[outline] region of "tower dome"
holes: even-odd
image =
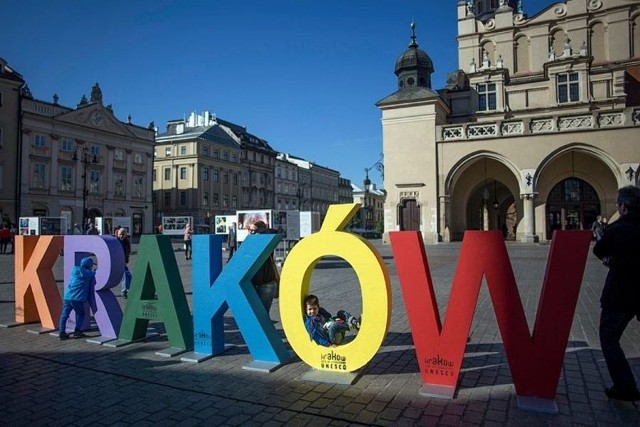
[[[400,90],[410,89],[418,87],[422,87],[431,88],[431,75],[434,71],[433,63],[427,53],[418,47],[415,32],[415,23],[412,21],[411,26],[412,32],[411,41],[406,51],[396,60],[395,67],[395,73],[398,78],[398,85]]]

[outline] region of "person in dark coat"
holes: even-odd
[[[233,256],[237,247],[237,243],[236,222],[233,222],[229,228],[228,229],[228,235],[227,246],[229,253],[228,258],[228,262]]]
[[[251,281],[254,286],[263,305],[267,313],[269,313],[272,303],[278,292],[279,280],[279,273],[272,254],[271,254],[256,273]],[[266,223],[260,220],[254,223],[249,225],[248,229],[250,235],[257,234],[273,234],[275,231],[267,227]]]
[[[117,232],[117,238],[121,245],[124,253],[125,269],[124,275],[121,281],[121,294],[125,300],[128,296],[128,292],[130,288],[131,280],[132,279],[131,274],[128,268],[128,264],[130,259],[131,249],[131,242],[127,234],[126,229],[121,227]]]
[[[594,246],[593,253],[607,265],[609,269],[600,300],[601,310],[599,333],[602,351],[614,386],[605,389],[605,394],[611,399],[630,401],[640,400],[640,396],[634,375],[620,344],[621,337],[629,323],[635,317],[640,318],[640,276],[638,268],[640,261],[640,188],[633,186],[627,186],[618,190],[617,207],[620,218],[608,226],[601,238]]]

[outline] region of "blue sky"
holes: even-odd
[[[269,141],[274,148],[340,171],[342,175],[361,186],[365,169],[376,163],[382,151],[380,113],[375,103],[396,90],[395,60],[408,46],[412,18],[416,22],[418,43],[434,61],[433,89],[443,88],[447,73],[457,69],[456,0],[190,0],[118,0],[100,1],[42,0],[3,0],[0,22],[0,56],[23,76],[37,99],[49,100],[57,93],[61,105],[74,107],[97,81],[102,89],[105,104],[112,104],[117,117],[124,121],[129,113],[134,123],[145,127],[152,120],[163,133],[167,121],[207,110],[219,117],[247,127],[250,132]],[[550,0],[523,0],[524,10],[531,16],[554,2]],[[371,171],[370,178],[379,185],[383,184],[378,171]]]

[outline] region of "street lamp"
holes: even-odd
[[[90,163],[94,164],[98,163],[97,157],[95,154],[91,154],[89,149],[85,147],[79,148],[74,152],[73,159],[75,161],[80,161],[83,165],[83,172],[82,177],[83,181],[82,200],[82,227],[86,227],[87,217],[86,201],[89,191],[87,187],[87,172],[88,164]],[[77,154],[80,152],[80,155]]]
[[[306,182],[300,182],[298,185],[296,193],[298,200],[298,210],[302,210],[302,208],[304,197],[304,187],[306,186]]]
[[[369,167],[364,169],[366,174],[364,182],[364,198],[363,202],[364,220],[364,228],[366,232],[368,230],[369,220],[369,211],[373,208],[367,205],[367,198],[370,190],[371,182],[369,178],[369,171],[373,169],[377,169],[381,174],[382,179],[384,180],[384,172],[383,155],[382,153],[380,159],[375,162],[374,164]]]

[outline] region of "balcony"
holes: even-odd
[[[438,142],[476,140],[527,135],[557,133],[579,131],[640,126],[640,108],[627,108],[619,111],[595,112],[586,114],[529,118],[517,120],[510,119],[502,121],[481,123],[470,122],[463,124],[441,126],[441,131]]]

